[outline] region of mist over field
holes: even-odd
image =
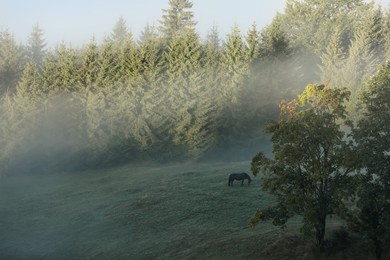
[[[338,259],[387,259],[390,233],[386,228],[390,217],[388,190],[388,103],[390,36],[390,11],[360,0],[337,1],[308,1],[287,0],[284,11],[277,14],[268,26],[259,29],[255,24],[244,32],[236,25],[226,37],[219,35],[217,26],[211,27],[207,37],[201,37],[197,31],[190,0],[170,0],[158,26],[147,25],[140,35],[133,35],[122,16],[102,43],[92,39],[79,49],[66,42],[48,49],[43,29],[34,25],[26,43],[18,43],[8,29],[0,30],[0,214],[3,218],[0,225],[0,259],[29,258],[55,259],[60,258],[171,258],[262,259],[321,259],[329,257]],[[253,179],[251,184],[227,186],[229,173],[247,172]],[[316,232],[317,242],[307,239]],[[325,211],[317,214],[324,203]]]

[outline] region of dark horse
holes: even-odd
[[[245,179],[248,179],[248,186],[251,182],[251,179],[249,175],[248,174],[243,172],[244,173],[234,173],[230,174],[228,181],[228,186],[232,186],[233,185],[233,181],[236,180],[242,181],[241,184],[242,186],[243,184]]]

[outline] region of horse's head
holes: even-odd
[[[248,184],[252,183],[251,182],[251,179],[249,175],[246,173],[241,173],[245,175],[248,180]]]

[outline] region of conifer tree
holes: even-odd
[[[141,67],[141,62],[139,53],[138,48],[132,37],[129,35],[122,48],[118,54],[119,80],[119,81],[124,82],[126,86],[130,88],[133,86],[140,86],[142,81],[141,72],[142,68]]]
[[[116,23],[113,29],[110,37],[110,41],[112,44],[113,48],[120,49],[123,47],[129,37],[133,37],[132,36],[131,32],[129,32],[127,26],[126,27],[126,22],[123,17],[120,17]]]
[[[221,54],[220,41],[217,27],[213,27],[210,31],[206,38],[203,54],[202,60],[202,64],[204,71],[205,83],[210,90],[216,91],[220,89],[221,79]],[[215,97],[214,101],[217,103],[221,101],[219,98],[219,94],[218,96],[216,92],[210,96]]]
[[[37,23],[33,28],[28,40],[27,50],[28,54],[28,58],[32,60],[33,62],[37,64],[38,68],[41,68],[43,64],[43,60],[45,55],[46,49],[45,49],[47,44],[46,44],[43,31],[39,26]]]
[[[23,69],[25,62],[25,54],[21,46],[17,44],[14,37],[10,32],[6,31],[0,31],[0,95],[8,90],[15,91],[18,81]]]
[[[162,68],[162,44],[154,27],[147,25],[141,34],[141,39],[139,45],[140,60],[141,66],[141,70],[143,77],[144,83],[144,87],[149,87],[154,84],[158,85],[163,77]]]
[[[346,55],[344,49],[342,45],[341,34],[338,30],[332,36],[330,40],[325,52],[321,56],[321,60],[322,64],[320,65],[321,73],[321,78],[323,82],[330,81],[332,85],[336,87],[343,87],[344,82],[343,81],[343,71],[345,64]]]
[[[281,15],[277,15],[273,20],[271,24],[267,26],[261,31],[260,36],[260,40],[259,47],[260,57],[264,59],[277,59],[279,56],[283,59],[291,54],[292,50],[291,44],[286,32],[282,26],[283,22]]]
[[[86,88],[90,90],[94,85],[97,79],[97,76],[100,68],[99,65],[99,50],[95,39],[93,38],[82,52],[82,57],[80,73],[78,78],[79,82],[80,88]]]
[[[239,29],[237,25],[232,28],[231,32],[227,36],[226,41],[223,46],[223,53],[221,62],[222,70],[224,71],[223,80],[225,85],[222,92],[229,102],[236,103],[237,101],[238,87],[239,89],[240,84],[247,75],[248,71],[248,63],[246,62],[246,58],[245,45],[241,34]]]
[[[76,49],[69,47],[65,46],[65,44],[61,44],[58,48],[56,52],[57,58],[57,68],[58,70],[56,74],[57,82],[56,87],[55,85],[56,90],[62,92],[62,91],[69,92],[77,90],[77,82],[80,65],[79,57]]]
[[[388,146],[390,135],[390,129],[389,125],[390,115],[390,110],[388,109],[390,105],[390,65],[387,61],[374,76],[368,81],[367,86],[362,96],[363,106],[360,111],[363,115],[357,123],[356,127],[353,131],[353,135],[356,146],[358,164],[363,170],[356,177],[358,181],[356,208],[352,208],[348,216],[349,227],[354,231],[356,231],[372,241],[374,251],[377,259],[382,259],[384,251],[390,240],[390,177],[389,173],[390,171],[389,162],[390,158]]]
[[[326,49],[328,40],[333,33],[335,28],[342,29],[342,34],[348,37],[354,33],[355,26],[359,21],[359,17],[365,13],[368,4],[361,0],[349,0],[343,1],[323,0],[289,0],[286,2],[285,13],[283,16],[283,29],[288,33],[288,37],[291,41],[294,47],[305,46],[309,51],[320,55]],[[342,43],[348,45],[347,41]]]
[[[196,131],[189,130],[193,125],[195,119],[194,110],[200,90],[201,70],[200,63],[202,55],[202,48],[198,36],[193,29],[188,29],[180,36],[176,36],[171,42],[166,53],[167,67],[167,73],[168,79],[166,83],[166,97],[168,101],[169,108],[165,106],[168,114],[172,115],[174,127],[172,132],[173,136],[173,141],[178,147],[183,146],[190,152],[193,147],[196,151],[197,142],[202,140],[196,136]]]
[[[364,82],[376,71],[378,64],[380,64],[383,58],[380,54],[383,54],[384,44],[382,36],[377,34],[381,34],[381,20],[377,18],[377,13],[373,9],[364,16],[364,21],[356,31],[350,45],[348,58],[346,59],[344,67],[342,71],[343,79],[343,86],[348,88],[352,92],[351,101],[347,108],[355,121],[361,116],[355,112],[358,105],[358,96],[363,90]]]
[[[169,0],[169,9],[163,9],[163,16],[161,22],[160,20],[161,25],[160,30],[162,34],[163,39],[167,42],[171,41],[174,37],[179,36],[184,32],[189,29],[194,29],[195,24],[196,24],[193,20],[193,13],[191,9],[193,5],[189,0]]]
[[[118,55],[112,47],[112,45],[109,41],[105,41],[102,46],[102,49],[98,59],[99,67],[99,71],[96,78],[95,89],[98,91],[104,91],[108,92],[114,88],[115,88],[115,83],[117,83],[120,76],[119,64],[117,62]]]
[[[37,64],[31,60],[27,64],[19,81],[17,89],[17,94],[31,100],[29,102],[38,102],[44,98],[45,96],[42,86],[43,84],[43,79]]]
[[[247,58],[250,63],[251,63],[257,59],[260,53],[260,48],[259,43],[260,45],[259,37],[259,33],[256,27],[256,23],[255,25],[254,23],[248,32],[247,35],[245,39],[247,46]]]

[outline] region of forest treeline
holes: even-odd
[[[262,131],[267,121],[278,117],[278,105],[281,100],[294,98],[310,82],[324,82],[336,88],[346,87],[353,93],[347,108],[354,119],[360,116],[354,112],[359,103],[359,94],[364,89],[365,83],[390,54],[390,13],[362,0],[348,0],[344,1],[288,0],[283,13],[278,13],[269,25],[259,30],[255,24],[244,33],[234,25],[229,34],[221,38],[217,27],[211,28],[208,35],[202,39],[197,32],[192,10],[192,3],[188,0],[169,0],[169,8],[163,10],[159,26],[147,25],[138,37],[132,34],[123,18],[119,18],[109,37],[100,43],[93,38],[81,48],[75,48],[64,42],[53,48],[47,48],[44,33],[38,25],[34,26],[26,44],[17,44],[11,32],[4,30],[0,32],[0,117],[0,161],[5,170],[31,169],[43,165],[48,168],[68,169],[148,159],[162,161],[212,158],[216,154],[230,159],[233,154],[243,158],[251,157],[268,138]]]

